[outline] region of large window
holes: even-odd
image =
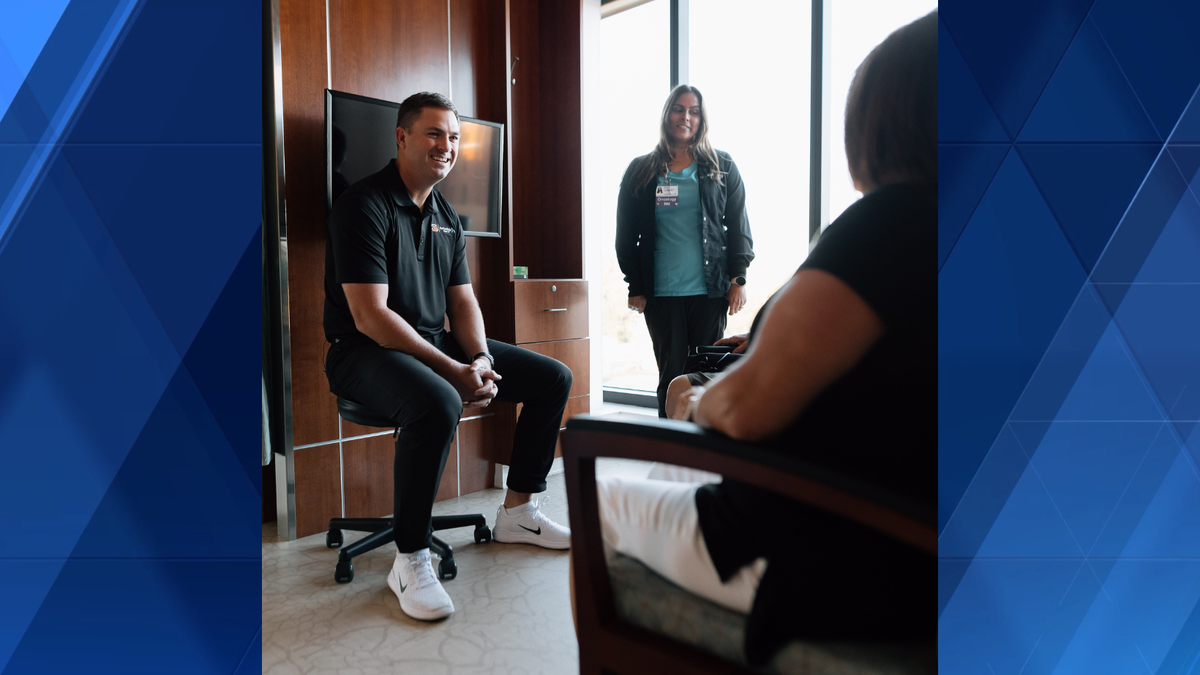
[[[846,99],[850,84],[859,65],[871,50],[895,30],[938,8],[937,0],[834,0],[831,4],[829,58],[830,130],[828,146],[831,158],[829,164],[829,212],[831,221],[861,196],[854,188],[849,174],[844,147],[844,120]]]
[[[688,69],[689,81],[703,92],[710,119],[710,138],[716,148],[730,152],[743,178],[747,196],[747,210],[754,241],[755,259],[748,270],[747,304],[743,311],[728,319],[727,336],[748,332],[756,313],[775,291],[789,279],[808,252],[810,132],[811,10],[807,3],[778,0],[689,0]]]
[[[626,168],[633,158],[650,152],[659,141],[658,122],[663,102],[670,89],[670,16],[668,0],[656,0],[604,19],[601,23],[601,145],[600,150],[602,190],[601,194],[602,262],[602,354],[604,386],[653,391],[657,386],[657,369],[643,317],[627,308],[627,288],[615,257],[616,207],[620,181]]]
[[[727,335],[747,332],[758,310],[804,260],[809,249],[812,94],[812,4],[790,0],[680,0],[680,79],[704,92],[713,145],[732,154],[744,179],[756,258],[748,269],[748,306],[728,321]],[[626,308],[627,291],[614,253],[616,201],[621,177],[630,160],[651,150],[658,140],[658,116],[672,85],[671,0],[654,0],[606,18],[601,22],[601,88],[602,272],[602,379],[604,386],[651,391],[657,386],[657,371],[643,317]],[[936,0],[831,0],[825,18],[830,43],[826,45],[827,136],[823,140],[828,220],[834,219],[859,197],[849,177],[842,141],[845,97],[855,70],[869,51],[891,32],[936,8]]]

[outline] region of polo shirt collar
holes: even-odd
[[[389,163],[384,170],[388,176],[388,187],[395,203],[402,207],[418,208],[412,199],[393,159]],[[436,189],[431,190],[429,197],[425,201],[429,213],[440,213],[438,206],[438,201],[435,197]]]

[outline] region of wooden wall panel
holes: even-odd
[[[519,58],[512,85],[513,173],[514,265],[528,265],[531,279],[579,278],[583,277],[582,181],[558,178],[582,176],[582,69],[580,39],[580,3],[527,0],[511,0],[511,55]]]
[[[539,9],[539,41],[540,91],[544,124],[540,149],[540,171],[546,176],[582,176],[582,70],[580,36],[581,24],[581,2],[542,2]],[[539,278],[583,278],[583,201],[581,180],[563,180],[555,183],[554,190],[539,190],[540,226],[526,246],[536,246],[541,253]]]
[[[391,436],[387,435],[343,442],[342,450],[344,467],[344,481],[346,517],[372,518],[386,516],[394,511],[393,480],[394,443]]]
[[[507,60],[504,3],[493,0],[450,0],[451,14],[451,36],[450,43],[452,96],[462,115],[503,123],[507,122]]]
[[[590,396],[584,395],[569,398],[566,405],[560,428],[565,428],[566,420],[575,415],[586,414],[590,411]],[[502,447],[498,445],[495,452],[494,461],[499,464],[510,465],[512,450],[511,442],[508,446]],[[561,434],[556,444],[554,457],[562,457]],[[519,417],[523,404],[515,404],[514,417]]]
[[[487,119],[479,110],[479,102],[485,110],[488,106],[486,90],[481,101],[477,101],[477,88],[489,85],[485,73],[476,76],[478,60],[486,56],[488,27],[487,20],[488,3],[484,0],[450,0],[450,95],[461,115]]]
[[[341,516],[341,477],[338,444],[332,444],[302,449],[294,451],[294,464],[296,480],[296,533],[299,538],[328,530],[329,519]]]
[[[512,105],[510,124],[510,134],[512,149],[512,199],[513,265],[529,267],[531,278],[549,278],[541,242],[535,234],[542,226],[540,200],[545,197],[547,182],[541,166],[541,140],[543,120],[549,122],[554,110],[546,110],[542,97],[539,56],[538,4],[537,0],[510,0],[510,41],[511,57],[521,59],[516,64],[510,81]],[[553,257],[553,251],[548,251],[548,257]]]
[[[491,424],[495,432],[491,434],[494,444],[490,446],[491,456],[484,456],[493,463],[508,464],[511,457],[513,445],[513,433],[517,417],[518,404],[495,401],[487,407],[495,414],[495,421]]]
[[[590,410],[590,396],[585,395],[568,399],[568,403],[564,412],[562,424],[564,428],[567,420],[576,415],[587,414]]]
[[[466,256],[474,293],[481,309],[485,324],[485,333],[487,337],[511,343],[515,340],[513,316],[513,282],[508,278],[511,274],[508,265],[509,256],[508,247],[509,238],[498,239],[494,238],[467,237]]]
[[[321,324],[323,301],[325,180],[324,175],[324,118],[323,89],[327,86],[324,4],[293,0],[280,0],[280,31],[284,125],[286,222],[287,230],[288,276],[293,395],[293,445],[307,445],[337,438],[336,400],[329,392],[321,366],[325,343]]]
[[[574,397],[569,399],[564,413],[562,424],[564,429],[568,419],[576,415],[585,414],[590,413],[590,395]],[[562,440],[561,433],[556,446],[555,457],[562,457]]]
[[[343,442],[344,482],[347,517],[382,517],[392,513],[394,509],[394,470],[395,444],[391,435],[385,435]],[[435,500],[439,501],[458,496],[458,451],[455,446],[460,440],[456,437],[452,441]]]
[[[459,426],[460,441],[459,462],[459,476],[462,493],[467,494],[492,487],[495,464],[493,459],[498,438],[502,433],[507,433],[511,438],[511,427],[507,431],[500,429],[505,419],[494,414],[488,416],[461,422]]]
[[[397,102],[419,91],[431,91],[449,95],[449,31],[446,0],[356,0],[352,2],[328,2],[332,89]]]

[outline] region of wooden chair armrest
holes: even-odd
[[[623,458],[665,463],[713,472],[729,479],[766,489],[836,514],[929,553],[937,554],[937,538],[933,509],[916,504],[844,474],[755,444],[739,442],[691,423],[634,415],[597,417],[582,414],[571,418],[561,434],[576,585],[576,604],[581,651],[600,650],[609,654],[629,644],[621,636],[629,631],[617,618],[601,539],[595,469],[596,458]]]
[[[936,555],[937,541],[933,510],[847,475],[757,444],[739,442],[691,423],[639,415],[605,416],[578,415],[570,419],[563,435],[564,462],[571,463],[568,452],[579,459],[620,458],[659,462],[699,469],[772,491],[835,513]],[[573,480],[568,472],[568,488]]]

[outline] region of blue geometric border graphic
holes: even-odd
[[[955,0],[941,7],[939,33],[939,670],[946,673],[1200,673],[1200,4],[1192,0],[1020,0],[1007,2]]]
[[[0,11],[0,510],[6,529],[0,540],[0,673],[256,673],[261,671],[261,498],[260,447],[262,135],[261,5],[230,0],[45,0],[4,3]]]

